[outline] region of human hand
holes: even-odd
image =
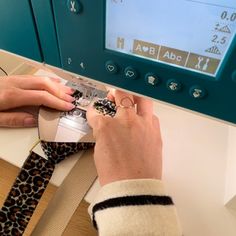
[[[73,94],[73,90],[66,86],[59,83],[59,79],[51,79],[46,77],[42,77],[25,75],[23,76],[16,76],[0,77],[0,127],[32,127],[37,125],[37,119],[31,114],[26,112],[22,112],[18,109],[17,112],[13,109],[27,106],[38,106],[42,105],[59,110],[67,111],[73,109],[74,105],[70,102],[74,102],[74,99],[71,95]]]
[[[119,91],[114,91],[107,97],[115,102],[118,107],[116,115],[112,119],[111,117],[98,114],[94,108],[90,108],[87,113],[87,118],[90,125],[93,129],[93,134],[96,139],[96,143],[94,157],[100,183],[102,186],[109,183],[122,180],[133,179],[144,179],[148,178],[161,179],[162,171],[162,142],[159,121],[157,117],[153,115],[153,105],[151,101],[143,98],[138,97]],[[125,108],[119,107],[122,99],[122,105],[129,107],[133,104],[137,104],[137,114],[134,108]]]

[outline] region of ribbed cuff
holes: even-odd
[[[163,218],[169,217],[169,223],[173,222],[173,227],[170,225],[170,230],[178,231],[175,235],[180,235],[179,233],[176,212],[171,198],[165,194],[165,191],[162,182],[158,180],[148,179],[141,179],[137,180],[128,180],[116,182],[106,185],[100,190],[95,201],[90,205],[89,211],[95,228],[99,228],[99,232],[103,235],[109,235],[113,229],[116,236],[115,232],[124,233],[126,229],[129,234],[132,230],[131,224],[134,224],[137,231],[137,221],[144,222],[146,226],[150,224],[150,227],[143,227],[141,232],[146,233],[150,232],[144,230],[152,230],[151,224],[156,221],[163,221]],[[126,223],[126,216],[129,220],[131,216],[138,217],[134,222],[130,221],[128,226]],[[162,226],[166,226],[166,220],[158,226],[153,228],[153,230],[158,231]],[[109,226],[108,219],[110,223],[114,221],[113,227]],[[144,217],[142,220],[143,214],[148,214]],[[164,216],[159,219],[162,214]],[[98,227],[96,226],[98,221]],[[118,231],[122,229],[122,232]],[[107,231],[107,234],[103,233]]]

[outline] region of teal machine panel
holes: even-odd
[[[146,96],[192,110],[236,124],[236,0],[204,0],[200,1],[186,0],[105,0],[98,1],[88,0],[72,0],[53,0],[53,6],[60,52],[63,69]]]
[[[30,1],[26,0],[1,0],[0,3],[0,48],[38,61],[42,61],[42,57],[41,53],[37,34],[37,30],[35,27],[35,23],[31,5]]]
[[[190,0],[104,0],[97,1],[89,0],[51,0],[13,1],[1,0],[0,5],[0,22],[1,30],[0,45],[3,49],[4,43],[13,42],[5,47],[8,51],[11,44],[18,50],[22,50],[19,54],[38,60],[46,58],[45,62],[75,73],[140,94],[236,124],[236,0],[204,0],[200,1]],[[20,41],[23,45],[18,47]],[[34,19],[31,15],[34,11]],[[9,24],[9,16],[12,17]]]
[[[40,44],[41,50],[43,57],[43,61],[48,64],[58,67],[61,67],[60,56],[58,48],[57,35],[56,37],[55,25],[52,6],[52,2],[49,0],[31,0],[32,7],[34,15],[37,30]]]

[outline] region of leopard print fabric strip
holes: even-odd
[[[49,142],[41,141],[41,145],[44,152],[50,162],[54,164],[58,164],[59,163],[68,157],[82,150],[86,150],[90,148],[92,148],[96,145],[93,143],[63,143]]]
[[[82,150],[86,150],[94,147],[95,143],[58,143],[41,141],[41,145],[44,152],[48,159],[47,160],[32,152],[25,162],[8,195],[0,212],[0,236],[19,236],[23,234],[34,211],[49,182],[56,164],[59,163],[69,156]],[[95,109],[104,115],[114,116],[116,111],[115,104],[107,99],[97,101],[94,105]]]
[[[40,199],[43,194],[46,187],[52,175],[55,165],[49,162],[45,159],[38,155],[32,152],[30,156],[28,157],[14,183],[2,208],[0,212],[0,235],[3,236],[18,236],[22,235]]]
[[[41,145],[45,153],[48,158],[48,160],[32,152],[25,162],[3,206],[0,212],[0,235],[8,235],[15,236],[22,235],[39,201],[47,186],[51,177],[56,164],[57,164],[64,160],[65,158],[82,150],[86,150],[92,147],[94,147],[95,143],[57,143],[41,141]]]
[[[107,99],[101,99],[103,100],[99,100],[95,102],[93,106],[96,111],[101,114],[105,116],[106,115],[110,115],[108,116],[114,117],[116,113],[116,107],[115,103]]]

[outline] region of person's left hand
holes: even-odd
[[[43,77],[25,75],[23,76],[16,76],[0,77],[0,127],[33,127],[37,125],[37,118],[31,114],[26,112],[22,112],[18,110],[14,110],[15,108],[19,108],[27,106],[38,106],[42,105],[59,110],[66,111],[73,109],[75,107],[72,103],[75,99],[71,96],[74,91],[70,88],[66,86],[59,83],[60,81],[59,79]]]

